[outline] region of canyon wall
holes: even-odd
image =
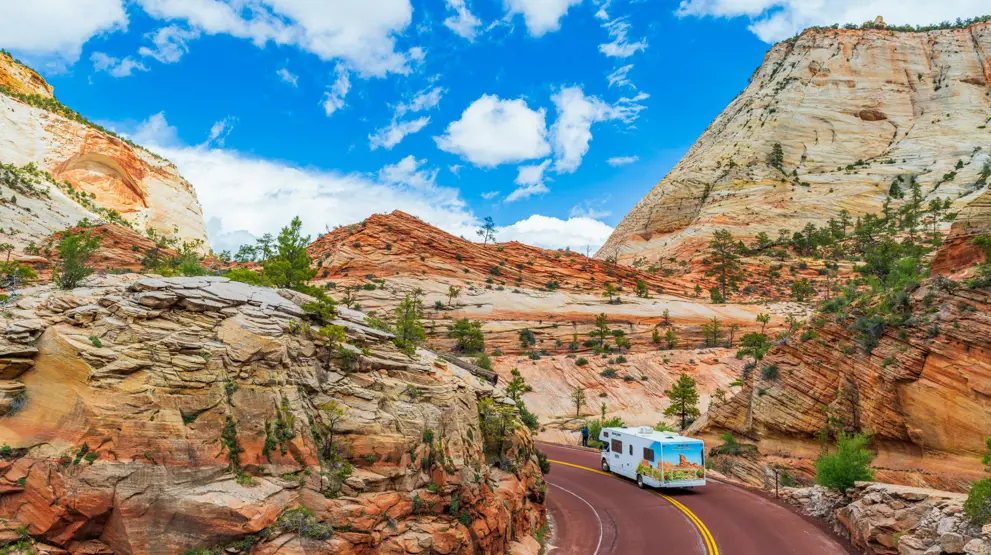
[[[810,222],[820,226],[846,209],[853,216],[878,212],[896,176],[915,176],[927,198],[949,198],[958,212],[980,195],[988,180],[985,170],[991,148],[991,24],[984,23],[962,28],[921,33],[880,30],[811,29],[771,48],[743,91],[720,113],[678,164],[628,213],[596,256],[618,256],[622,261],[643,257],[650,261],[695,254],[717,228],[748,239],[763,231],[776,238],[779,229],[798,230]],[[776,143],[784,154],[779,168],[770,159]]]
[[[342,308],[332,323],[344,332],[341,337],[316,333],[317,322],[300,307],[308,300],[295,293],[245,285],[216,277],[153,279],[132,275],[91,278],[85,287],[63,292],[44,287],[25,291],[0,324],[0,541],[25,535],[42,551],[96,554],[180,553],[196,548],[260,554],[344,553],[507,553],[534,555],[538,547],[531,535],[543,522],[544,487],[531,438],[524,426],[511,431],[501,458],[487,458],[478,409],[483,398],[505,399],[486,382],[422,349],[411,357],[396,350],[389,334],[364,326],[364,315]]]
[[[29,241],[40,242],[45,228],[63,224],[85,212],[93,212],[93,206],[117,212],[140,232],[150,229],[188,241],[207,241],[205,225],[200,205],[192,185],[180,176],[175,166],[166,160],[89,122],[57,101],[50,86],[34,71],[20,64],[4,53],[0,54],[0,162],[18,167],[32,165],[45,174],[38,177],[38,188],[50,190],[49,198],[41,200],[47,207],[1,203],[5,231],[21,244]],[[11,187],[2,191],[3,196],[17,192]],[[62,191],[55,183],[69,184]]]

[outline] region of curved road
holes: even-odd
[[[599,472],[599,453],[543,443],[541,447],[552,461],[552,471],[544,477],[549,485],[548,506],[556,528],[551,555],[636,555],[640,554],[713,555],[848,555],[847,549],[821,529],[788,509],[745,489],[709,480],[706,486],[693,490],[639,490],[635,482]]]

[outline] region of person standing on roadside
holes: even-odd
[[[589,429],[586,422],[581,429],[582,445],[584,447],[588,447]]]

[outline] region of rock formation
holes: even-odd
[[[838,533],[850,539],[856,547],[871,555],[913,555],[965,553],[971,555],[986,555],[991,552],[991,524],[980,528],[970,523],[962,513],[962,505],[966,496],[936,490],[875,483],[859,483],[846,496],[817,486],[810,488],[784,488],[781,497],[808,515],[829,522]]]
[[[830,421],[850,430],[871,431],[879,455],[874,463],[879,481],[962,491],[982,475],[980,454],[991,427],[991,330],[989,290],[947,286],[941,279],[933,278],[913,294],[913,316],[906,325],[885,327],[874,350],[866,352],[847,323],[826,323],[771,349],[761,366],[777,366],[776,375],[765,377],[763,372],[753,371],[738,394],[712,409],[694,428],[712,438],[723,429],[757,440],[761,452],[772,462],[792,468],[807,476],[821,448],[815,437]]]
[[[922,32],[898,32],[880,29],[812,29],[772,47],[744,90],[717,117],[674,169],[631,210],[596,256],[615,256],[627,261],[644,256],[648,261],[694,254],[715,229],[728,229],[736,236],[750,238],[763,231],[774,237],[780,229],[798,230],[810,222],[820,226],[846,209],[853,216],[878,212],[896,176],[915,176],[928,198],[950,199],[956,212],[974,201],[988,181],[991,95],[991,23],[982,23],[963,28]],[[776,144],[781,146],[781,160],[772,160]]]
[[[181,177],[174,165],[156,155],[97,126],[57,101],[50,86],[35,72],[17,62],[5,53],[0,53],[0,162],[18,168],[29,168],[29,180],[35,182],[30,194],[20,195],[7,170],[0,169],[0,194],[8,202],[0,202],[0,235],[11,235],[19,243],[38,242],[51,231],[63,229],[84,217],[99,219],[109,211],[115,212],[141,232],[151,229],[188,241],[207,241],[201,208],[192,185]],[[19,197],[16,203],[9,203],[11,193]]]
[[[225,546],[226,551],[262,554],[331,553],[534,553],[536,543],[528,536],[542,524],[544,487],[529,432],[519,426],[506,441],[503,457],[486,460],[479,411],[481,398],[504,399],[490,384],[422,349],[411,358],[394,348],[390,335],[363,325],[363,314],[341,308],[327,335],[315,332],[320,323],[302,308],[308,300],[297,293],[250,286],[215,277],[155,279],[132,275],[92,277],[84,288],[59,292],[47,286],[25,291],[0,322],[0,542],[26,535],[47,552],[87,553],[181,553],[187,550]]]

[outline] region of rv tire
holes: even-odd
[[[610,471],[609,465],[606,459],[602,459],[602,462],[601,467],[603,471],[608,472]]]
[[[638,487],[641,489],[645,489],[646,486],[644,482],[643,477],[639,474],[637,474],[636,478]]]

